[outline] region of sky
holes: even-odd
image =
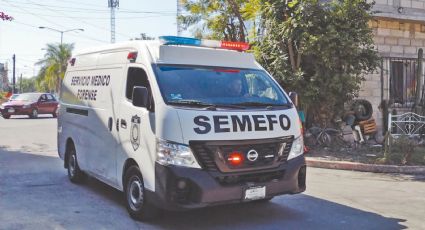
[[[84,29],[84,31],[71,31],[63,34],[63,43],[74,43],[75,47],[74,52],[85,48],[107,44],[111,43],[110,20],[110,11],[107,0],[5,0],[0,0],[0,11],[14,18],[14,21],[0,21],[0,63],[8,63],[10,79],[12,75],[12,55],[16,54],[16,76],[31,77],[38,72],[40,67],[34,64],[44,56],[46,43],[60,43],[60,33],[47,29],[39,29],[40,25],[62,31],[76,29]],[[145,33],[149,36],[154,37],[165,35],[177,35],[176,18],[177,0],[119,0],[119,7],[115,12],[116,43],[126,41],[136,37],[140,37],[140,33]]]

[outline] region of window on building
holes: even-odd
[[[398,60],[390,60],[390,98],[392,102],[407,106],[411,105],[415,100],[416,84],[416,64],[415,60],[403,59]]]

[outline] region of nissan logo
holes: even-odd
[[[256,161],[257,160],[259,155],[257,151],[253,149],[249,151],[248,151],[247,155],[247,159],[252,162]]]

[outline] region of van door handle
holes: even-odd
[[[126,120],[122,119],[121,120],[121,128],[126,129],[127,127],[127,125]]]
[[[113,121],[112,117],[111,116],[108,120],[108,127],[109,131],[112,131]]]

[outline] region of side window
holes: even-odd
[[[47,96],[47,100],[50,101],[55,101],[55,100],[52,95],[48,94],[45,96]]]
[[[126,87],[126,98],[130,100],[132,100],[132,94],[134,86],[139,86],[146,87],[148,90],[151,98],[149,99],[150,101],[151,108],[147,108],[150,110],[153,110],[153,100],[150,86],[149,81],[148,81],[146,72],[143,69],[139,68],[131,67],[128,69],[128,73]]]
[[[42,94],[40,98],[41,100],[42,101],[47,101],[46,95],[44,94],[43,95]]]

